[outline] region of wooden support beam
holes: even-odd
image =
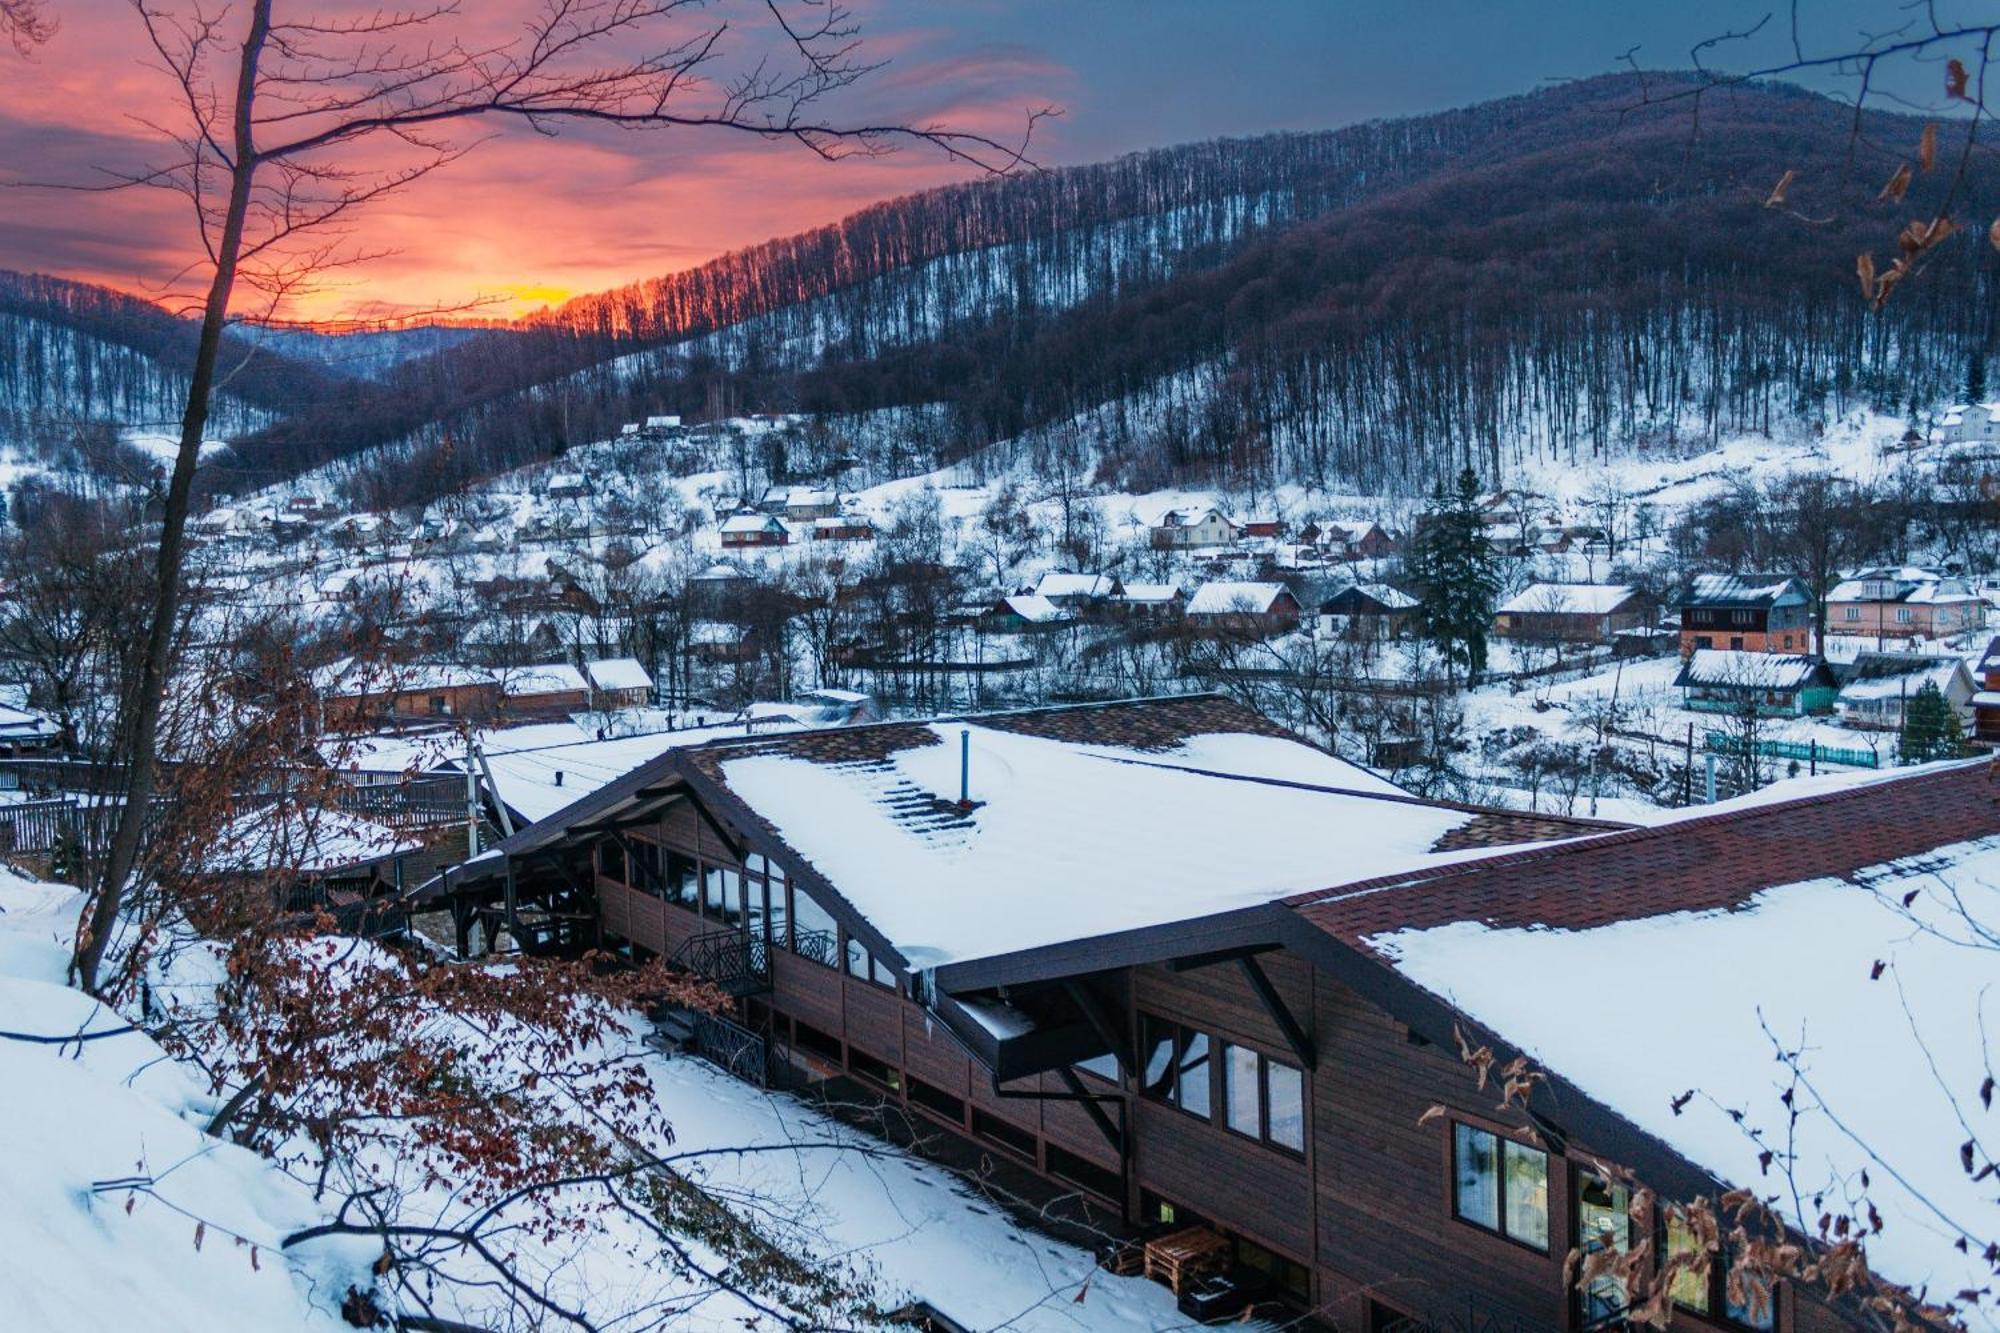
[[[1089,1024],[1109,1046],[1121,1072],[1129,1076],[1135,1066],[1128,1035],[1122,1031],[1100,999],[1080,980],[1066,979],[1062,984],[1065,991]]]
[[[1059,1093],[1051,1092],[1010,1090],[1003,1087],[998,1073],[991,1074],[991,1086],[998,1097],[1008,1100],[1050,1101],[1080,1104],[1113,1148],[1123,1157],[1123,1137],[1118,1127],[1104,1111],[1102,1102],[1123,1103],[1123,1097],[1090,1093],[1070,1066],[1061,1066],[1055,1071],[1070,1091]]]
[[[1180,957],[1169,960],[1167,966],[1170,971],[1177,973],[1195,970],[1224,963],[1237,961],[1275,950],[1280,946],[1273,944],[1257,944]]]
[[[1256,958],[1246,955],[1237,960],[1246,979],[1268,1013],[1283,1035],[1305,1070],[1316,1069],[1316,1052],[1310,1039],[1295,1019]]]

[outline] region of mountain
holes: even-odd
[[[1888,263],[1897,229],[1954,193],[1959,217],[1992,216],[2000,170],[1976,157],[1962,180],[1922,174],[1900,203],[1874,197],[1923,130],[1914,117],[1870,114],[1781,85],[1704,89],[1688,75],[1625,75],[1575,83],[1436,115],[1156,150],[1104,163],[932,190],[868,208],[834,225],[738,251],[696,269],[572,301],[503,329],[446,330],[377,347],[279,337],[264,380],[234,392],[268,414],[235,435],[240,463],[267,478],[337,462],[373,477],[377,496],[406,501],[597,438],[646,413],[797,409],[822,413],[865,470],[935,466],[994,445],[1036,451],[1050,467],[1095,464],[1128,485],[1163,485],[1229,473],[1413,491],[1465,461],[1497,474],[1523,456],[1603,457],[1640,440],[1752,429],[1859,400],[1900,413],[1953,393],[1992,340],[1993,265],[1976,232],[1953,240],[1876,315],[1852,277],[1859,252]],[[1775,181],[1796,172],[1785,207],[1764,207]],[[1938,160],[1956,161],[1947,125]],[[890,438],[920,420],[922,440]]]

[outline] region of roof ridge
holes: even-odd
[[[1650,825],[1629,826],[1597,836],[1535,845],[1431,868],[1374,877],[1290,896],[1279,901],[1286,907],[1303,907],[1362,896],[1385,888],[1437,883],[1464,875],[1533,863],[1589,849],[1620,847],[1661,838],[1688,830],[1738,822],[1749,824],[1803,809],[1852,801],[1887,786],[1962,778],[1980,766],[2000,766],[2000,760],[1980,757],[1930,771],[1914,773],[1740,809],[1716,812]]]
[[[847,725],[836,729],[847,734],[885,730],[891,728],[957,723],[976,725],[985,719],[1021,717],[1108,710],[1114,708],[1200,701],[1224,702],[1247,712],[1256,711],[1220,691],[1207,690],[1186,693],[1027,706],[965,713],[937,714],[912,718],[897,718]],[[765,741],[789,738],[813,732],[784,732],[757,736],[716,738],[688,748],[700,750],[721,749],[751,741]],[[1305,743],[1287,728],[1263,718],[1267,725],[1283,730]]]

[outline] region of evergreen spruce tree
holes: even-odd
[[[1926,681],[1906,703],[1899,745],[1900,760],[1906,764],[1917,764],[1961,756],[1964,752],[1962,732],[1955,712],[1934,683]]]
[[[1464,668],[1468,681],[1475,681],[1487,664],[1487,636],[1500,583],[1499,565],[1486,539],[1479,509],[1480,482],[1470,467],[1461,472],[1453,490],[1447,492],[1440,482],[1420,520],[1410,553],[1409,572],[1419,591],[1425,637],[1437,647],[1451,669]]]
[[[1987,390],[1985,356],[1983,349],[1974,349],[1968,356],[1965,385],[1966,403],[1977,406],[1986,400]]]

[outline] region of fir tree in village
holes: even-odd
[[[1903,764],[1917,764],[1958,757],[1964,753],[1962,732],[1956,713],[1934,682],[1926,681],[1910,699],[1904,711],[1904,720],[1899,742],[1899,751]]]
[[[1486,538],[1479,506],[1480,481],[1470,467],[1463,469],[1450,493],[1440,482],[1419,522],[1409,561],[1409,574],[1419,591],[1425,636],[1437,647],[1452,671],[1462,667],[1469,679],[1476,680],[1487,664],[1487,635],[1501,581],[1498,563]]]
[[[1987,392],[1987,381],[1984,350],[1976,348],[1969,354],[1966,373],[1965,393],[1967,404],[1978,405],[1986,402]]]

